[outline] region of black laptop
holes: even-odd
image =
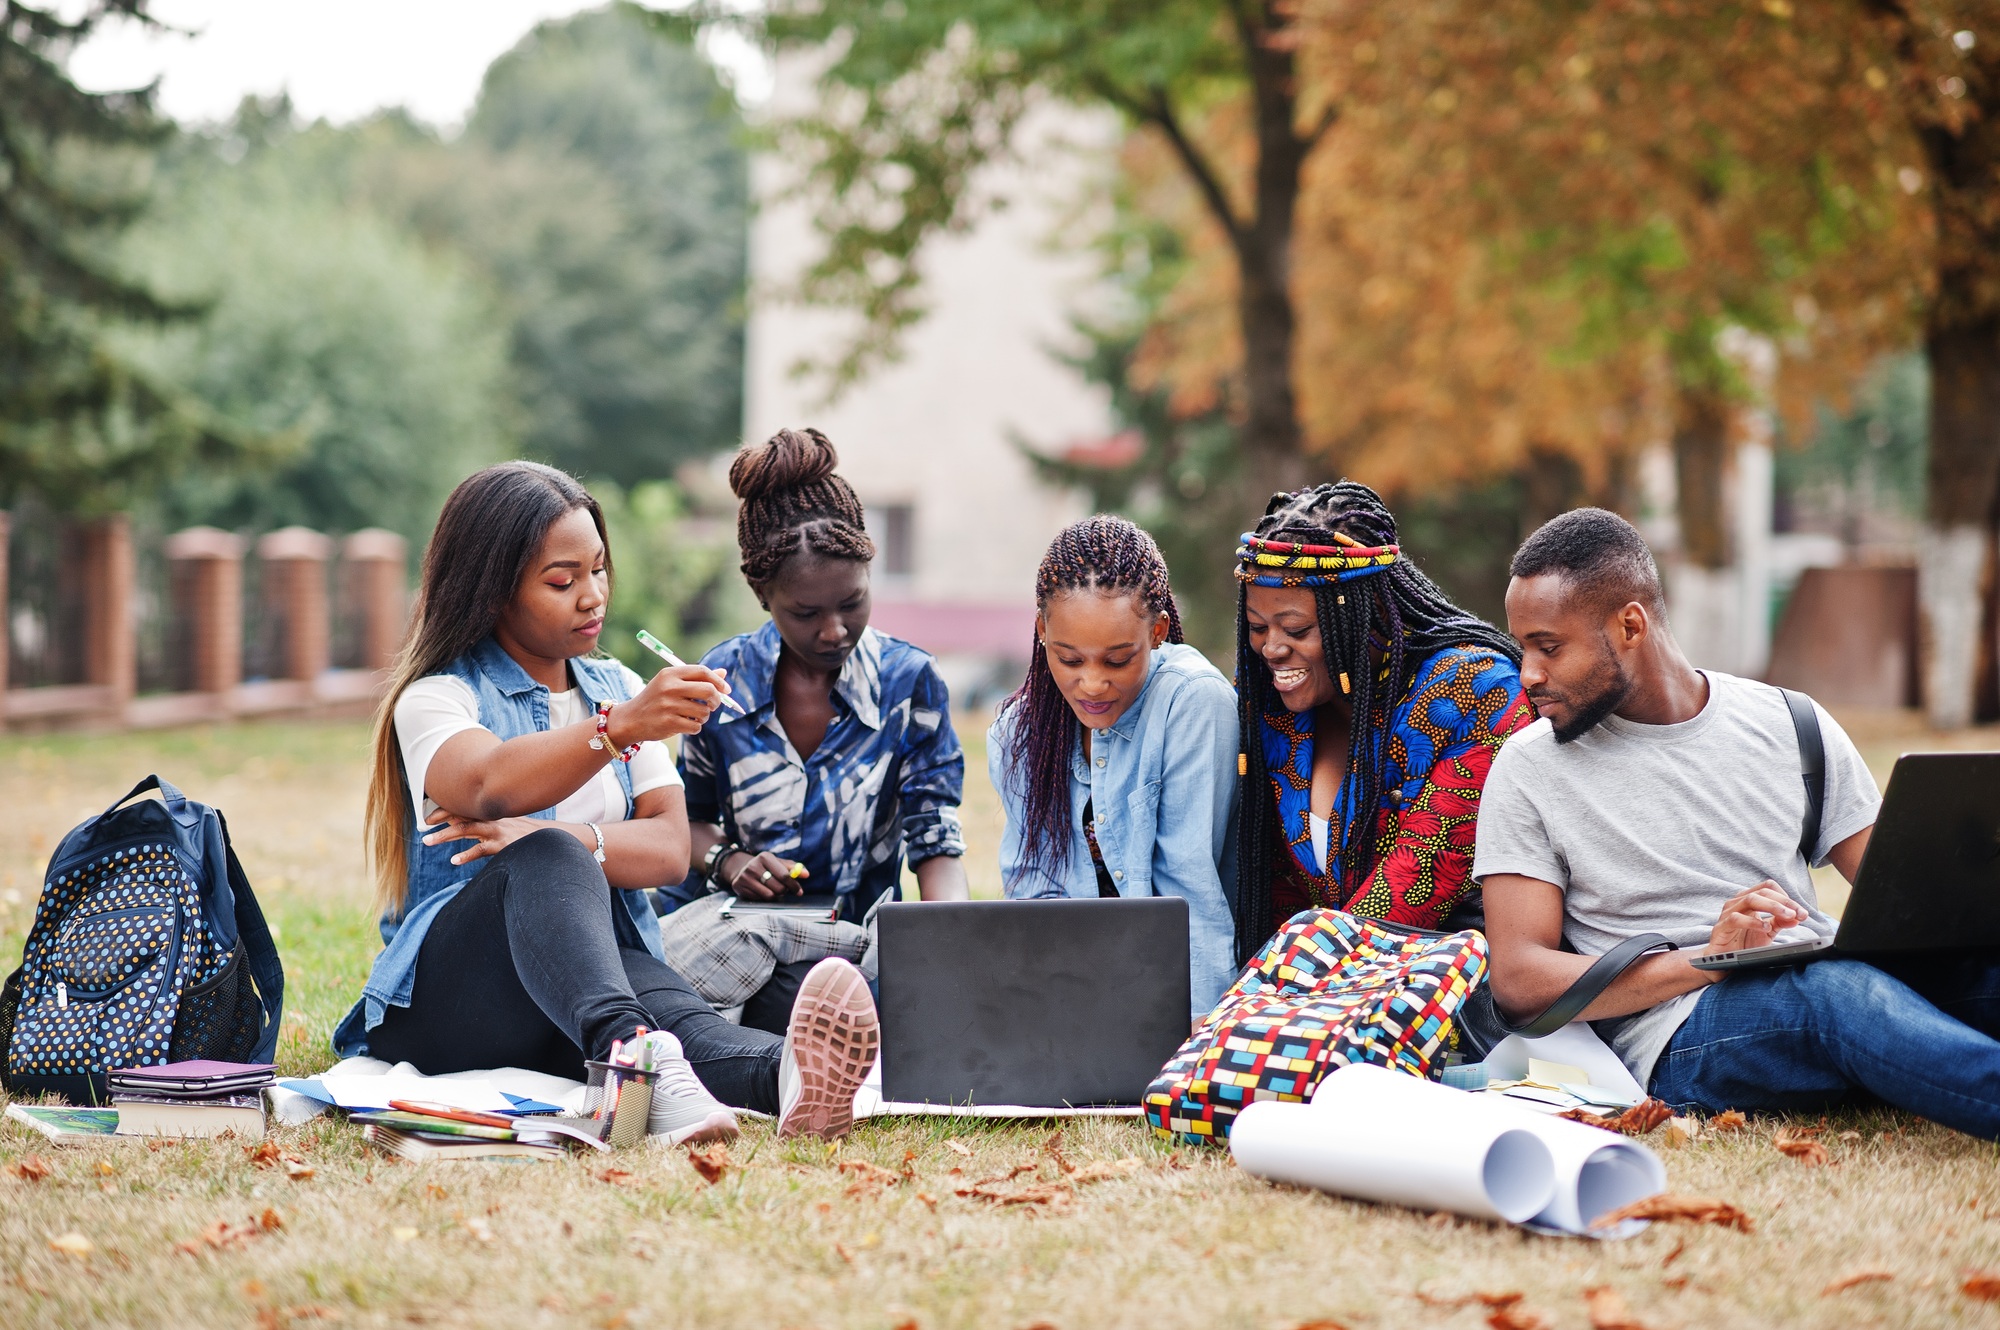
[[[1049,1107],[1139,1104],[1146,1088],[1190,1034],[1189,924],[1186,902],[1176,897],[886,903],[879,911],[879,997],[883,1099],[894,1102]]]
[[[1835,938],[1767,944],[1761,947],[1690,957],[1690,964],[1702,969],[1724,970],[1793,963],[1833,955],[1859,955],[2000,946],[2000,751],[1904,754],[1897,762]]]

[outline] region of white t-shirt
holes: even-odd
[[[407,687],[395,705],[394,722],[415,813],[420,825],[425,815],[425,778],[430,763],[446,741],[462,731],[480,729],[477,698],[469,684],[456,676],[440,674],[417,679]],[[608,763],[582,786],[555,806],[555,820],[572,823],[606,823],[625,820],[625,800],[614,768]],[[654,789],[683,784],[672,753],[666,742],[644,742],[630,764],[634,797]],[[550,729],[559,729],[589,719],[593,712],[580,691],[574,688],[549,694]],[[644,683],[628,669],[628,687],[635,693]]]
[[[1808,911],[1807,923],[1779,935],[1785,941],[1832,936],[1837,925],[1821,911],[1799,844],[1807,805],[1796,733],[1782,692],[1771,685],[1705,670],[1710,696],[1699,714],[1679,724],[1646,726],[1613,716],[1569,744],[1558,744],[1545,719],[1517,733],[1499,750],[1479,801],[1474,878],[1513,873],[1552,883],[1564,891],[1564,935],[1579,954],[1601,955],[1629,936],[1656,931],[1685,948],[1704,948],[1725,901],[1768,877]],[[1814,863],[1823,865],[1834,846],[1874,823],[1881,800],[1874,779],[1851,740],[1829,714],[1816,707],[1825,751],[1825,799]],[[1654,1064],[1703,991],[1699,989],[1632,1016],[1597,1024],[1643,1087]]]

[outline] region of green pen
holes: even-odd
[[[686,664],[661,641],[642,628],[636,634],[638,642],[665,660],[668,665],[678,667]],[[723,694],[722,703],[740,714],[747,714],[744,708],[729,695]]]

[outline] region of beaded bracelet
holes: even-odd
[[[598,751],[611,750],[614,746],[608,733],[609,719],[613,704],[609,702],[600,702],[597,706],[595,718],[595,734],[589,741],[589,746]],[[614,753],[619,761],[628,763],[637,755],[642,745],[638,741]]]

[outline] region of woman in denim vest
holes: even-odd
[[[335,1034],[336,1051],[413,1064],[428,1075],[511,1065],[568,1077],[642,1039],[663,1074],[653,1100],[651,1131],[677,1141],[734,1135],[737,1123],[723,1103],[779,1115],[781,1134],[839,1135],[850,1124],[853,1092],[873,1059],[877,1026],[864,979],[844,961],[826,961],[804,984],[785,1037],[729,1025],[664,963],[647,890],[686,874],[690,839],[681,784],[664,740],[696,731],[728,692],[723,674],[697,665],[664,669],[649,682],[595,653],[612,585],[602,510],[572,478],[547,466],[517,461],[489,468],[465,480],[448,499],[426,552],[411,632],[377,718],[367,820],[384,942],[360,1001]]]
[[[1037,580],[1037,638],[1026,681],[1002,706],[988,736],[989,773],[1007,814],[1000,864],[1008,898],[1176,895],[1189,904],[1191,1017],[1205,1015],[1234,978],[1234,926],[1227,888],[1233,881],[1232,818],[1236,788],[1236,699],[1228,680],[1194,648],[1185,644],[1164,561],[1153,538],[1126,519],[1097,515],[1060,532],[1041,563]]]

